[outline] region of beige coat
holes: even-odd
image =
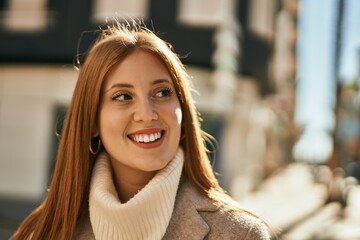
[[[177,195],[174,210],[169,225],[163,239],[169,240],[184,239],[188,240],[207,239],[232,239],[255,240],[261,240],[270,239],[268,232],[265,226],[260,220],[245,213],[231,210],[222,209],[214,205],[210,200],[198,193],[194,187],[187,181],[181,181]],[[79,223],[76,229],[75,235],[75,239],[80,240],[91,240],[95,239],[88,215],[87,217],[80,219]]]

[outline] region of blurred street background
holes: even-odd
[[[138,18],[172,45],[185,64],[193,80],[195,101],[202,118],[202,128],[217,138],[216,155],[213,159],[213,165],[221,184],[233,198],[268,222],[278,234],[279,239],[298,240],[314,239],[355,240],[360,238],[360,18],[360,0],[116,0],[0,0],[0,240],[9,238],[26,216],[44,199],[51,176],[57,149],[56,131],[61,128],[77,77],[74,62],[75,56],[83,57],[96,35],[92,32],[117,15],[120,19]]]

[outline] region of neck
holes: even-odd
[[[96,239],[144,239],[144,235],[149,239],[162,239],[165,233],[173,212],[178,186],[183,168],[184,157],[182,149],[179,149],[174,157],[165,168],[153,173],[155,176],[149,173],[146,178],[140,172],[136,172],[144,178],[131,178],[132,181],[127,181],[125,183],[114,175],[120,173],[114,170],[115,166],[111,161],[106,153],[99,154],[95,163],[92,175],[89,196],[89,212],[92,230]],[[116,183],[123,188],[127,186],[128,191],[120,191],[123,193],[127,192],[130,196],[135,194],[128,189],[142,189],[124,204],[119,197],[115,185],[115,180],[120,183]],[[151,179],[150,182],[146,179]],[[123,174],[125,172],[119,171]]]
[[[150,182],[151,179],[156,175],[156,171],[148,172],[136,170],[125,166],[120,163],[112,161],[113,173],[114,184],[118,194],[118,196],[121,202],[125,203],[133,197]]]

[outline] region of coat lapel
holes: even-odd
[[[191,185],[189,181],[182,179],[177,195],[173,213],[169,223],[169,225],[163,239],[204,239],[210,230],[209,226],[206,222],[201,216],[200,212],[206,211],[209,212],[213,212],[217,210],[216,206],[212,204],[210,200],[204,197],[196,191],[196,189]]]

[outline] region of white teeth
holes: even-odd
[[[154,141],[155,140],[155,136],[156,135],[152,134],[150,136],[150,141]]]
[[[136,135],[132,135],[132,139],[137,142],[142,142],[147,143],[152,142],[160,138],[161,138],[161,132],[157,132],[159,133],[147,134],[142,134]]]

